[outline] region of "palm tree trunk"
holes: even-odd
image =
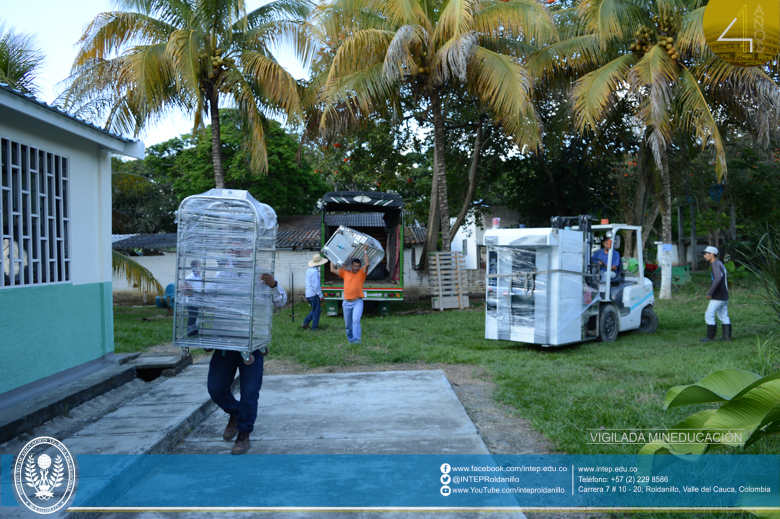
[[[463,204],[454,224],[450,230],[452,237],[456,234],[459,228],[463,223],[467,215],[471,203],[473,199],[476,185],[477,174],[481,150],[483,143],[483,116],[480,116],[479,123],[476,133],[471,165],[469,173],[468,188]]]
[[[660,264],[662,271],[661,287],[659,297],[661,299],[671,299],[672,275],[672,252],[671,248],[672,240],[672,229],[671,218],[672,214],[671,193],[671,186],[667,152],[663,151],[661,170],[660,170],[663,191],[661,203],[662,227],[662,235],[663,249],[661,253]]]
[[[431,190],[428,222],[426,230],[426,236],[421,255],[420,264],[420,269],[425,271],[428,267],[428,253],[438,251],[438,240],[440,224],[440,218],[438,200],[438,178],[434,167]],[[436,151],[434,146],[434,165],[436,161]]]
[[[209,103],[211,123],[211,132],[212,158],[214,167],[215,185],[216,189],[224,189],[224,172],[221,153],[220,122],[220,118],[218,108],[218,94],[215,89],[210,97]]]
[[[441,107],[441,103],[438,90],[434,88],[431,93],[431,105],[433,114],[434,134],[434,145],[435,149],[434,158],[434,174],[437,178],[438,190],[438,200],[441,224],[442,238],[442,251],[450,252],[451,241],[449,213],[446,180],[445,153],[444,118]]]

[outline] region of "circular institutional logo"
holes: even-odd
[[[18,501],[34,512],[41,514],[48,514],[56,512],[68,504],[75,492],[77,480],[77,467],[74,459],[64,445],[56,439],[49,437],[39,437],[26,444],[18,456],[14,465],[14,490]]]
[[[704,34],[708,44],[715,54],[728,63],[743,67],[761,66],[773,60],[780,52],[780,3],[776,0],[711,0],[704,11],[703,24]]]

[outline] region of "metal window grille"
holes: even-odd
[[[40,149],[2,138],[0,144],[0,236],[3,246],[3,253],[0,257],[0,288],[64,282],[70,281],[70,262],[69,159]]]

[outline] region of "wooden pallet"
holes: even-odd
[[[429,263],[432,291],[432,308],[441,310],[453,308],[466,309],[469,305],[468,296],[464,295],[463,290],[465,279],[465,257],[459,252],[438,252],[430,254]]]

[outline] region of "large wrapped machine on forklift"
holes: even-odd
[[[590,244],[586,233],[568,228],[535,229],[492,229],[485,232],[484,240],[487,250],[486,338],[556,346],[597,338],[596,323],[599,311],[597,303],[599,296],[597,276],[589,273]]]
[[[272,289],[260,280],[260,275],[265,273],[274,274],[277,219],[274,211],[271,207],[256,200],[245,190],[213,189],[205,193],[186,198],[180,205],[178,212],[176,299],[174,319],[174,343],[186,355],[192,347],[240,351],[245,363],[254,362],[251,352],[259,348],[262,354],[267,354],[272,335],[273,298]]]

